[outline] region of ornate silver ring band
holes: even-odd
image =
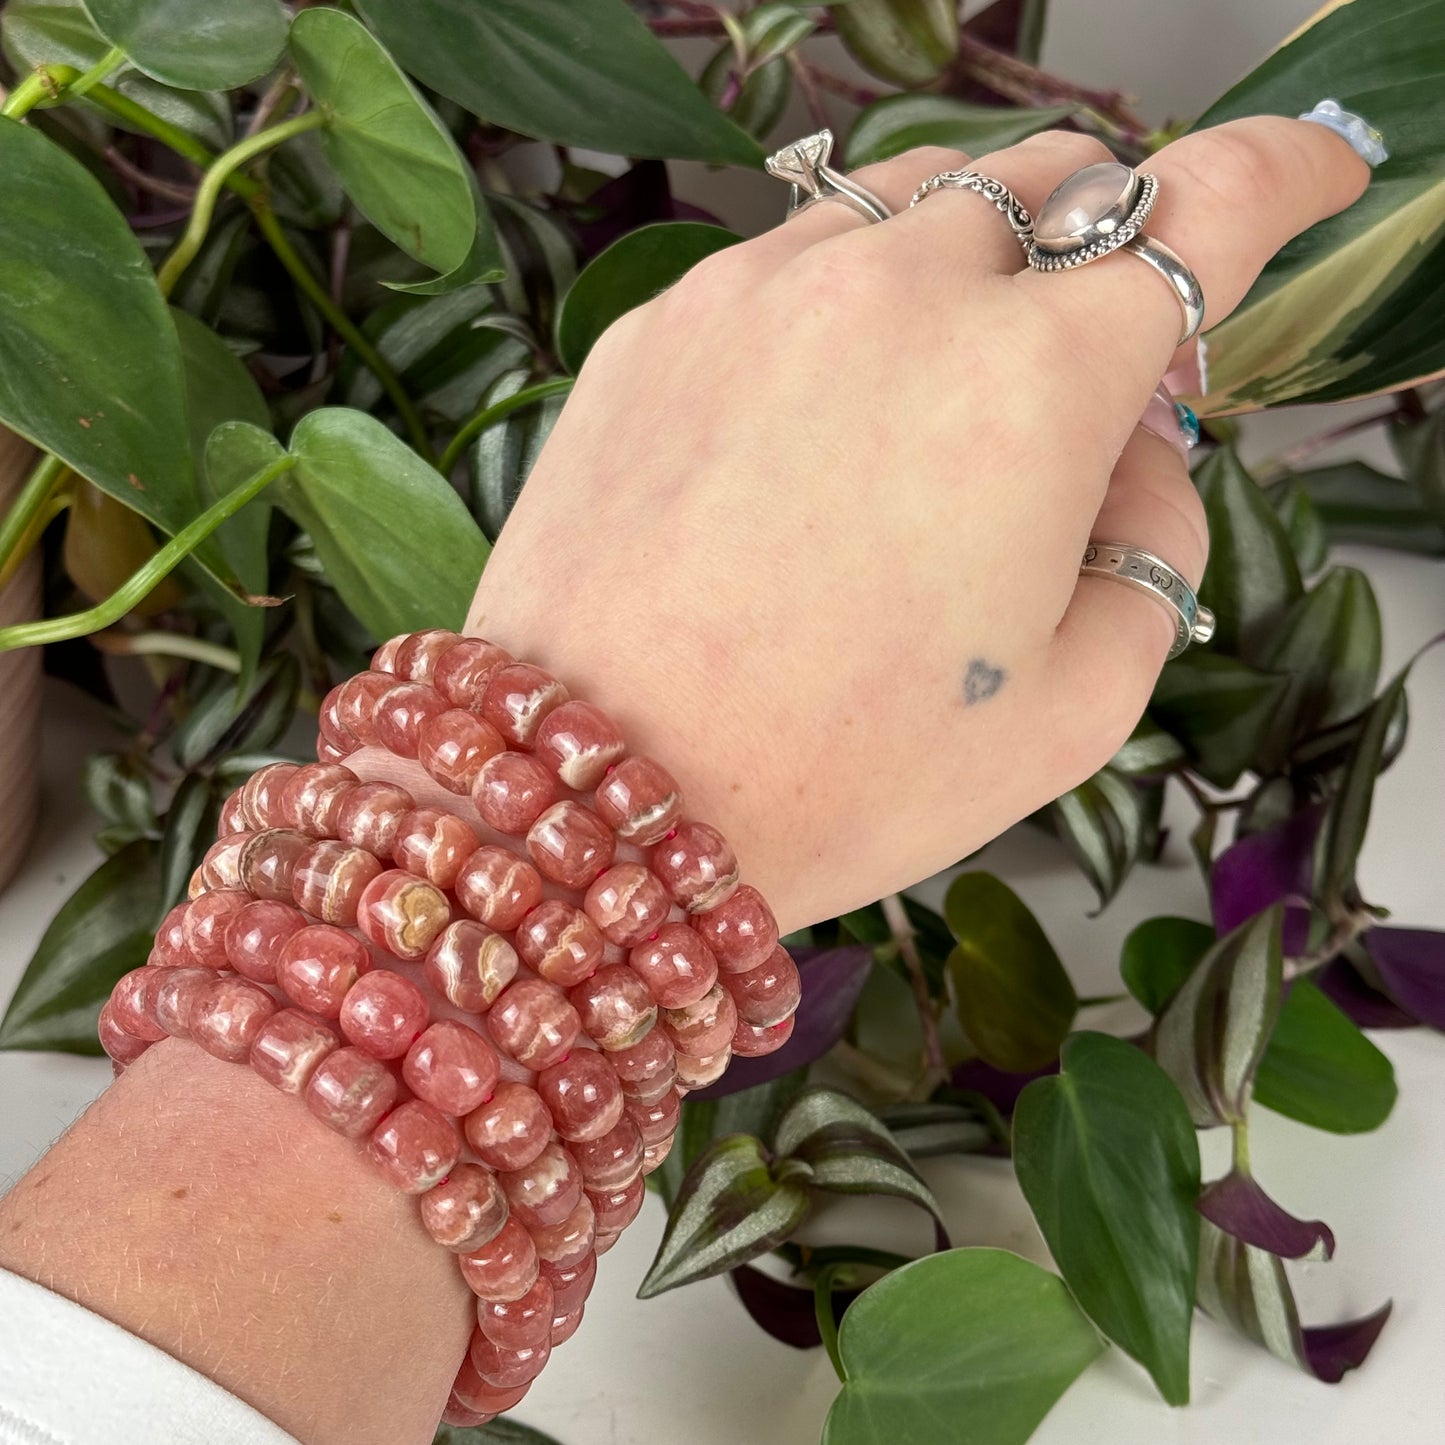
[[[1176,637],[1168,656],[1179,656],[1192,642],[1203,643],[1213,637],[1216,619],[1210,610],[1199,605],[1195,591],[1181,575],[1161,559],[1148,551],[1126,544],[1097,541],[1089,544],[1084,553],[1079,573],[1114,580],[1148,594],[1169,610],[1175,623]]]
[[[965,169],[935,174],[924,182],[913,195],[909,206],[916,206],[937,190],[946,189],[972,190],[992,203],[1006,219],[1017,240],[1027,253],[1032,242],[1034,231],[1033,218],[1003,182],[972,170]]]

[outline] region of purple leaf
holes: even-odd
[[[795,1287],[750,1265],[744,1265],[731,1271],[730,1277],[741,1302],[755,1323],[775,1339],[799,1349],[813,1348],[822,1344],[817,1324],[813,1290]],[[840,1322],[845,1309],[861,1291],[835,1291],[832,1296],[835,1319]]]
[[[1253,1178],[1236,1170],[1207,1186],[1196,1202],[1198,1212],[1220,1229],[1245,1243],[1289,1259],[1330,1259],[1334,1250],[1334,1237],[1323,1221],[1302,1221],[1291,1215],[1269,1197]]]
[[[1313,981],[1326,996],[1359,1027],[1370,1029],[1394,1029],[1417,1027],[1419,1021],[1384,994],[1371,987],[1345,958],[1335,958],[1313,977]]]
[[[1376,927],[1365,933],[1363,942],[1392,999],[1411,1015],[1434,1028],[1445,1030],[1445,932],[1422,929]]]
[[[673,198],[665,164],[659,160],[641,160],[622,174],[598,187],[578,209],[587,220],[577,219],[574,226],[584,260],[592,258],[625,233],[650,223],[677,220],[695,220],[719,225],[723,224],[705,210]]]
[[[872,965],[873,949],[862,944],[828,949],[797,949],[793,954],[801,975],[802,995],[791,1038],[776,1053],[759,1057],[734,1059],[721,1080],[716,1084],[690,1094],[691,1099],[715,1099],[774,1080],[821,1057],[842,1037]]]
[[[1313,847],[1324,816],[1324,805],[1317,805],[1290,816],[1281,823],[1236,842],[1216,859],[1211,876],[1212,909],[1216,931],[1220,938],[1282,899],[1296,906],[1286,907],[1282,944],[1285,955],[1301,953],[1307,947]]]
[[[999,1069],[979,1058],[974,1058],[959,1064],[953,1072],[952,1081],[955,1088],[980,1094],[1006,1116],[1012,1114],[1018,1098],[1025,1087],[1034,1080],[1057,1074],[1060,1067],[1057,1060],[1040,1070],[1027,1073],[1012,1073]]]
[[[1337,1384],[1347,1372],[1362,1365],[1391,1314],[1393,1302],[1388,1302],[1378,1310],[1363,1318],[1337,1325],[1304,1328],[1301,1332],[1306,1359],[1313,1373],[1324,1383]]]

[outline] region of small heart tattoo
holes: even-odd
[[[1002,668],[993,666],[981,658],[974,658],[969,664],[964,678],[963,691],[965,705],[973,705],[987,700],[998,692],[1006,680],[1006,673]]]

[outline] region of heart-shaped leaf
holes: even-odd
[[[1120,970],[1124,984],[1134,998],[1153,1014],[1159,1014],[1179,990],[1214,943],[1217,934],[1209,925],[1185,918],[1162,916],[1140,922],[1126,937],[1121,954]]]
[[[1382,473],[1362,462],[1351,461],[1298,474],[1296,480],[1304,488],[1333,541],[1362,543],[1433,556],[1445,555],[1445,527],[1408,482]]]
[[[833,20],[840,38],[854,57],[875,74],[897,85],[910,88],[924,85],[938,75],[954,58],[958,47],[959,7],[950,0],[850,0],[833,11]]]
[[[1224,1177],[1211,1183],[1200,1195],[1196,1206],[1200,1214],[1213,1225],[1243,1242],[1281,1257],[1293,1259],[1328,1260],[1334,1254],[1333,1232],[1321,1221],[1306,1221],[1295,1218],[1269,1197],[1252,1177],[1236,1168]]]
[[[1363,939],[1366,950],[1391,998],[1413,1016],[1437,1029],[1445,1030],[1445,932],[1434,930],[1381,927],[1369,930]]]
[[[185,90],[230,90],[250,82],[270,70],[280,55],[286,39],[286,17],[276,0],[226,0],[222,5],[206,0],[85,0],[85,7],[98,31],[139,69],[160,82]]]
[[[968,103],[946,95],[927,92],[888,95],[862,109],[849,134],[846,153],[849,167],[856,167],[887,159],[923,145],[948,146],[976,156],[1009,146],[1032,135],[1055,126],[1075,112],[1072,106],[1006,108]]]
[[[1113,898],[1137,862],[1152,853],[1158,841],[1158,825],[1163,796],[1162,787],[1149,787],[1129,780],[1107,767],[1050,805],[1055,830],[1097,893],[1101,910]]]
[[[383,285],[399,293],[424,296],[448,294],[462,288],[493,283],[501,280],[505,272],[500,244],[490,210],[483,196],[475,174],[468,168],[468,179],[472,190],[475,226],[472,243],[465,256],[455,268],[441,276],[414,282],[383,281]]]

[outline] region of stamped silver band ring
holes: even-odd
[[[1080,573],[1114,580],[1146,593],[1164,605],[1172,613],[1177,635],[1168,655],[1171,659],[1183,652],[1192,642],[1205,643],[1214,635],[1215,619],[1210,609],[1200,606],[1194,590],[1178,572],[1152,553],[1127,544],[1093,541],[1084,552]]]
[[[1033,238],[1034,224],[1031,215],[1004,183],[972,170],[965,169],[938,173],[921,184],[910,201],[910,206],[916,206],[939,189],[960,189],[973,191],[992,203],[1003,214],[1019,243],[1027,254]]]
[[[767,158],[765,165],[768,174],[791,185],[786,216],[790,216],[820,201],[833,200],[842,202],[871,222],[887,220],[893,212],[880,198],[829,165],[834,139],[831,131],[826,128],[783,147]]]

